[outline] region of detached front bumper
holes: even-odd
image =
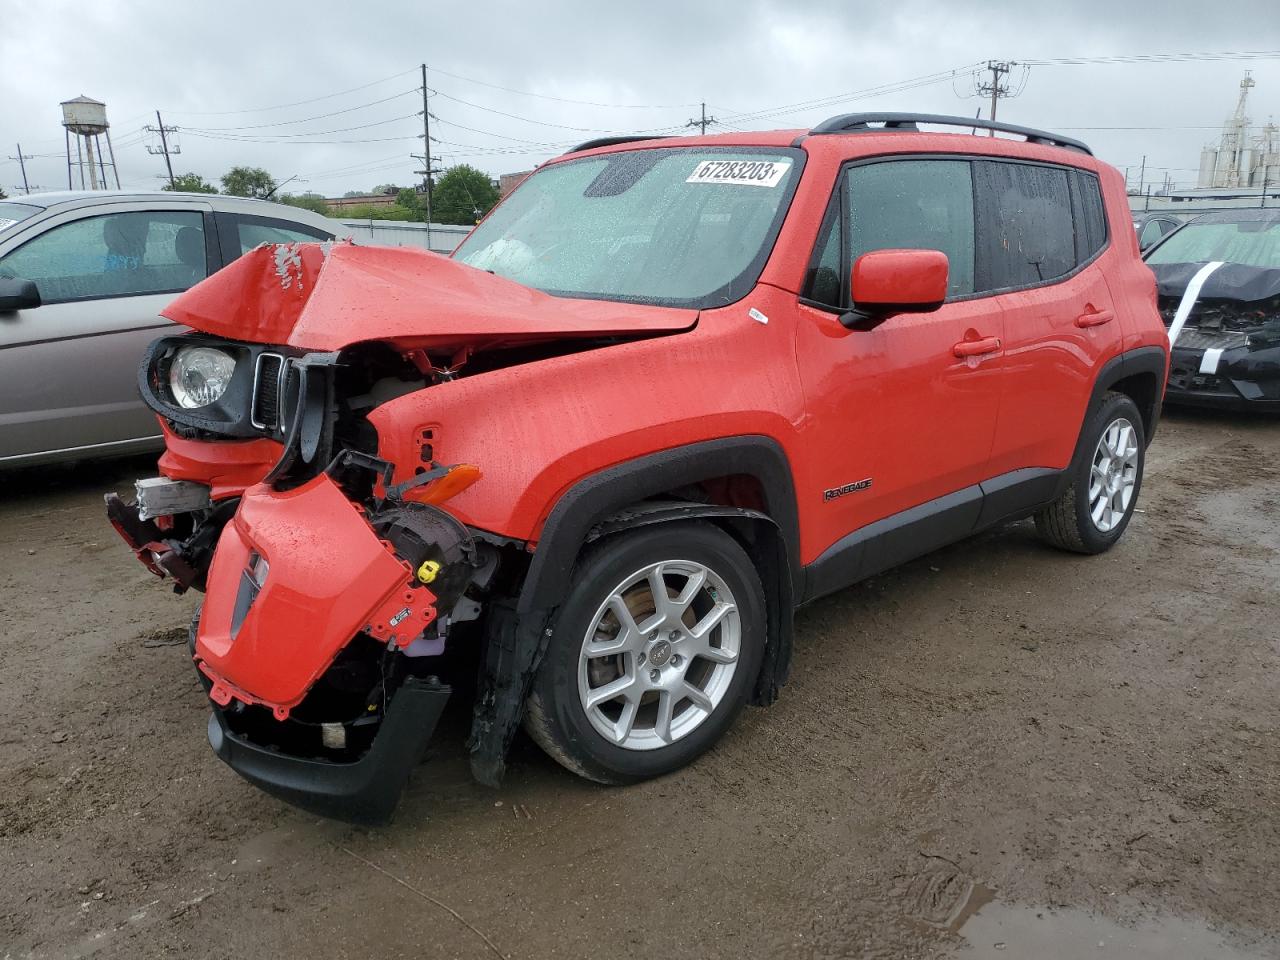
[[[215,706],[208,724],[209,742],[218,756],[246,780],[278,798],[321,815],[356,823],[379,824],[389,821],[412,768],[420,762],[450,694],[450,687],[432,681],[409,678],[398,689],[371,747],[357,760],[347,763],[291,755],[254,742],[233,732],[223,709]]]
[[[1243,346],[1223,351],[1175,345],[1172,352],[1166,395],[1167,403],[1226,409],[1280,412],[1280,347],[1252,351]]]

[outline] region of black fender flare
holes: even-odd
[[[1053,499],[1061,496],[1069,486],[1082,460],[1093,452],[1085,447],[1084,427],[1101,404],[1104,396],[1116,383],[1138,374],[1150,374],[1155,377],[1156,387],[1146,437],[1147,445],[1152,441],[1161,415],[1168,365],[1168,350],[1158,346],[1145,346],[1126,351],[1112,358],[1104,364],[1096,377],[1081,425],[1076,447],[1069,465],[1061,477]]]

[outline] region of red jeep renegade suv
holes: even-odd
[[[468,237],[452,257],[339,243],[263,246],[177,298],[165,314],[196,332],[156,340],[140,368],[140,387],[168,436],[158,478],[139,482],[136,504],[109,498],[110,518],[150,569],[206,591],[191,650],[213,705],[208,734],[218,755],[254,784],[317,811],[355,819],[387,818],[451,691],[437,678],[446,648],[476,644],[481,667],[469,745],[476,778],[495,784],[519,724],[567,769],[599,782],[621,784],[676,770],[716,743],[745,703],[770,704],[789,673],[794,607],[999,522],[1032,516],[1050,544],[1087,554],[1112,547],[1132,516],[1165,385],[1169,352],[1150,270],[1141,262],[1120,176],[1076,141],[1040,131],[938,116],[868,114],[837,117],[810,131],[594,141],[540,167]],[[998,137],[921,131],[919,124],[1000,130]]]

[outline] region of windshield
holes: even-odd
[[[0,232],[19,221],[27,218],[39,212],[42,208],[34,205],[0,201]]]
[[[1154,264],[1191,263],[1220,261],[1264,268],[1280,268],[1280,216],[1255,217],[1246,219],[1208,218],[1191,222],[1173,233],[1147,256],[1147,263]]]
[[[697,307],[713,306],[738,300],[750,290],[767,257],[797,181],[803,160],[800,150],[743,148],[718,149],[652,148],[553,164],[533,174],[471,234],[453,255],[462,262],[552,294]]]

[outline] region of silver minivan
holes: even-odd
[[[0,470],[43,462],[109,456],[158,449],[163,445],[155,415],[140,401],[136,370],[147,344],[172,325],[158,313],[173,297],[263,242],[310,241],[333,238],[340,224],[305,209],[262,201],[203,194],[98,191],[47,193],[0,201]]]

